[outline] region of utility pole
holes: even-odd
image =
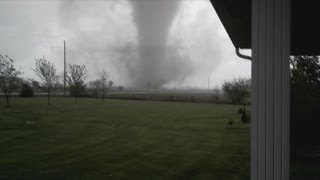
[[[66,43],[64,40],[64,73],[63,77],[64,75],[64,81],[63,79],[64,83],[64,96],[66,96]]]
[[[208,91],[210,94],[210,77],[208,77]]]

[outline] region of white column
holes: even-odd
[[[252,0],[252,96],[252,116],[251,141],[251,174],[252,180],[289,180],[289,160],[290,156],[289,147],[289,130],[290,126],[289,122],[290,92],[290,75],[289,66],[290,44],[290,0]]]

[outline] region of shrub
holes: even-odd
[[[241,114],[241,122],[245,124],[250,123],[251,119],[250,111],[246,110],[246,108],[240,108],[238,111],[239,114]]]
[[[231,117],[228,122],[228,124],[231,128],[233,126],[234,122],[234,121]]]
[[[20,97],[33,97],[34,93],[34,92],[31,86],[27,83],[23,83],[20,91]]]

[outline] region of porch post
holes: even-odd
[[[289,147],[289,132],[290,126],[289,122],[290,92],[290,73],[289,66],[290,44],[290,0],[252,0],[252,96],[252,116],[251,139],[251,180],[289,180],[289,160],[290,156]]]

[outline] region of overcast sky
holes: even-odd
[[[34,59],[43,57],[55,63],[59,71],[63,72],[63,40],[67,41],[67,62],[73,64],[83,64],[87,65],[89,73],[88,81],[97,78],[97,73],[105,69],[110,72],[110,76],[116,85],[134,84],[139,79],[144,82],[146,77],[150,77],[150,82],[155,78],[154,74],[163,81],[159,82],[161,86],[174,87],[198,87],[207,88],[208,76],[212,87],[219,85],[226,80],[230,80],[236,77],[250,77],[251,62],[236,57],[233,45],[213,8],[208,0],[173,0],[178,2],[165,0],[168,5],[162,6],[164,8],[170,7],[167,12],[156,7],[161,5],[153,4],[147,5],[135,4],[126,0],[98,0],[94,1],[76,0],[63,1],[53,0],[0,0],[0,54],[7,55],[14,59],[23,72],[23,76],[27,78],[35,78],[32,69],[34,65]],[[148,50],[147,45],[141,46],[142,42],[153,42],[157,44],[165,44],[165,46],[159,45],[154,47],[164,48],[160,52],[164,52],[165,56],[161,56],[150,63],[147,57],[153,56],[152,52],[149,56],[142,55]],[[164,14],[171,20],[166,23],[167,28],[157,27],[157,22],[163,19],[151,17],[163,17]],[[136,20],[141,16],[151,18],[145,19]],[[146,37],[150,34],[158,38],[152,38]],[[148,64],[148,72],[143,64]],[[151,0],[134,0],[138,1],[153,1]],[[137,10],[144,13],[137,14]],[[167,15],[170,10],[171,14]]]

